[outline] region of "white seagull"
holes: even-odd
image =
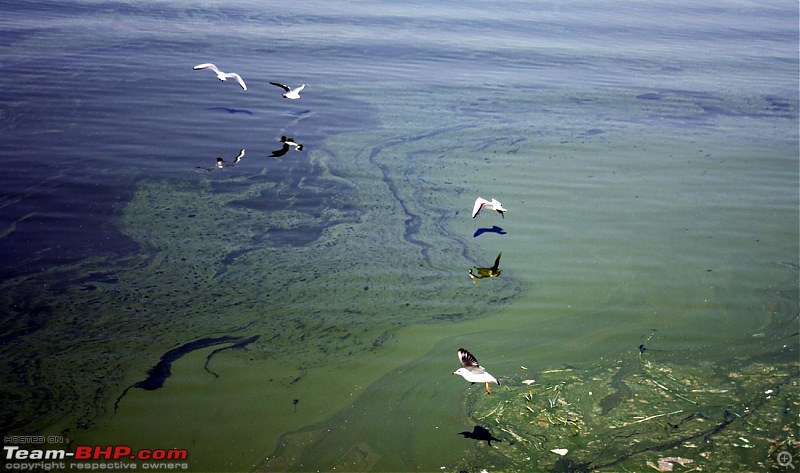
[[[294,146],[296,151],[303,151],[303,145],[297,142],[292,138],[289,138],[285,136],[281,136],[280,140],[283,144],[282,148],[277,150],[273,151],[270,157],[280,157],[286,154],[289,150],[291,146]]]
[[[475,202],[472,213],[472,218],[475,218],[484,207],[494,210],[501,214],[504,219],[504,214],[507,210],[502,205],[500,202],[493,198],[491,201],[478,197]]]
[[[461,363],[462,367],[452,373],[460,375],[467,381],[473,384],[481,382],[485,383],[485,387],[487,394],[491,394],[489,383],[492,382],[499,385],[500,383],[480,365],[475,357],[464,348],[460,348],[458,351],[458,356]]]
[[[221,157],[216,157],[216,167],[212,168],[207,168],[198,166],[197,168],[202,170],[209,171],[213,171],[216,169],[223,169],[227,167],[231,167],[239,163],[245,154],[245,149],[241,149],[238,154],[234,159],[234,163],[228,163]]]
[[[236,73],[227,73],[219,70],[215,64],[209,63],[203,63],[205,64],[200,64],[193,67],[194,70],[199,70],[208,68],[216,73],[217,77],[220,81],[225,81],[229,78],[234,78],[245,91],[247,90],[247,86],[241,77]]]
[[[274,82],[270,82],[270,84],[282,88],[286,93],[282,94],[283,98],[295,100],[300,98],[299,93],[305,88],[305,84],[293,89],[286,85],[280,83]]]

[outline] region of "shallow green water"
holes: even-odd
[[[464,402],[479,392],[449,373],[458,366],[454,350],[466,345],[502,381],[565,366],[616,366],[621,353],[632,353],[649,337],[677,363],[702,362],[719,366],[780,352],[779,365],[796,355],[797,222],[796,189],[791,190],[797,140],[768,136],[772,125],[756,123],[740,140],[714,128],[675,136],[674,130],[628,123],[612,126],[577,117],[555,129],[522,120],[508,123],[502,115],[464,116],[463,105],[469,98],[429,103],[425,93],[408,96],[404,106],[376,102],[383,129],[333,137],[308,154],[309,165],[284,159],[275,165],[297,167],[276,181],[269,166],[257,175],[201,176],[184,182],[142,181],[124,212],[121,228],[144,248],[140,256],[121,261],[88,261],[68,270],[70,281],[57,296],[31,295],[29,307],[59,307],[61,324],[50,322],[48,346],[57,353],[70,333],[97,333],[82,345],[39,367],[60,399],[39,428],[65,434],[78,444],[128,444],[138,449],[164,445],[191,449],[191,464],[203,470],[426,470],[473,467],[526,468],[496,451],[486,459],[480,445],[457,435],[477,422]],[[187,341],[222,335],[260,338],[242,350],[197,349],[175,361],[164,388],[154,391],[124,388],[140,381],[163,353]],[[504,220],[494,213],[468,218],[476,195],[499,198],[509,210]],[[467,276],[468,267],[489,265],[502,250],[502,277],[473,283]],[[528,94],[498,98],[517,108],[535,105]],[[508,233],[472,236],[477,227],[499,225]],[[432,127],[409,126],[411,115],[428,114]],[[583,101],[612,100],[582,92]],[[107,308],[89,320],[84,309]],[[64,370],[64,362],[81,365],[80,371]]]

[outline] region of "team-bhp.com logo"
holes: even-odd
[[[147,469],[187,469],[188,449],[143,449],[135,450],[126,445],[106,446],[77,446],[74,452],[69,452],[63,449],[30,449],[6,445],[4,451],[5,468],[10,471],[55,470],[77,469],[106,470]]]

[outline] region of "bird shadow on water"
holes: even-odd
[[[254,113],[249,110],[245,109],[238,109],[226,107],[222,107],[221,106],[217,107],[209,107],[208,110],[222,111],[226,112],[230,114],[239,114],[254,115],[252,114]]]
[[[504,235],[508,233],[504,229],[500,227],[495,225],[490,228],[480,228],[475,231],[472,238],[476,238],[481,235],[485,233],[496,233],[500,235]]]
[[[472,439],[478,441],[486,441],[490,447],[492,441],[502,442],[502,440],[493,436],[487,428],[477,425],[475,425],[472,432],[466,431],[458,433],[458,435],[463,435],[465,439]]]

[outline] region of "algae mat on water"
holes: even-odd
[[[360,387],[420,355],[386,348],[397,328],[481,317],[493,312],[525,287],[514,275],[536,267],[526,236],[514,224],[530,229],[531,214],[522,204],[532,201],[529,160],[534,155],[575,168],[573,173],[542,175],[556,184],[598,179],[562,145],[603,135],[581,106],[575,105],[575,123],[563,120],[540,126],[542,120],[512,121],[502,112],[518,102],[516,95],[494,103],[461,101],[452,112],[433,113],[442,103],[394,111],[381,117],[393,127],[375,132],[336,136],[289,159],[256,161],[220,171],[168,179],[140,181],[132,202],[125,209],[120,227],[140,245],[142,251],[120,260],[98,258],[4,283],[1,298],[13,314],[2,347],[6,383],[3,420],[8,430],[61,432],[98,443],[128,442],[134,447],[192,444],[192,467],[211,470],[247,469],[271,453],[282,433],[289,432],[290,448],[312,458],[319,453],[308,446],[322,439],[314,428],[364,390]],[[517,238],[517,247],[499,247],[513,240],[495,234],[472,238],[477,225],[498,223],[496,214],[474,222],[467,215],[476,193],[494,192],[514,180],[502,198],[509,207],[508,233]],[[633,368],[616,373],[600,367],[585,369],[601,378],[587,411],[618,415],[625,397],[609,389],[624,390]],[[395,437],[371,444],[360,442],[334,459],[351,469],[374,468],[375,454],[394,449]],[[584,379],[551,379],[541,392],[524,392],[521,386],[509,384],[509,401],[528,402],[573,399],[566,384],[555,399],[554,386]],[[497,455],[514,454],[519,422],[543,421],[527,408],[501,431],[484,426],[497,439]],[[575,235],[589,234],[580,218],[594,210],[591,199],[576,204],[583,211],[565,219],[562,206],[550,198],[554,227],[577,222]],[[469,281],[467,268],[488,266],[503,250],[503,277],[477,283]],[[628,149],[629,139],[604,151],[595,145],[582,154],[588,164],[611,156],[617,147]],[[540,251],[596,252],[605,247],[573,243]],[[267,469],[289,466],[293,452],[280,451]],[[641,413],[641,418],[684,410],[681,406],[661,406]],[[513,456],[493,463],[501,469],[528,467]],[[409,125],[416,114],[447,127]],[[545,410],[546,428],[568,417]],[[720,424],[727,420],[723,413],[700,411]],[[147,392],[142,386],[156,386],[168,370],[171,374],[161,388]],[[578,468],[590,461],[572,456],[568,468]],[[403,451],[416,451],[414,442],[403,439]],[[628,125],[628,136],[638,137],[639,126]],[[480,403],[504,400],[501,391]],[[239,403],[235,417],[222,409]],[[564,287],[579,279],[575,273],[567,275]],[[614,175],[619,165],[609,161],[608,175]],[[390,465],[414,466],[406,458]],[[222,440],[231,455],[219,455]],[[351,391],[331,389],[349,382]],[[558,292],[559,305],[571,296]],[[564,262],[551,258],[550,270]],[[649,426],[661,416],[636,424]],[[717,164],[706,158],[699,168]],[[524,109],[536,110],[530,97]],[[445,371],[425,371],[431,378]],[[616,205],[607,214],[618,218]],[[475,412],[484,417],[493,407]]]
[[[3,346],[7,396],[17,396],[13,408],[4,409],[4,430],[60,432],[73,439],[126,440],[134,446],[152,437],[152,428],[170,431],[163,413],[153,412],[150,427],[137,432],[134,424],[124,425],[127,403],[137,403],[150,394],[142,391],[144,386],[170,386],[169,376],[195,362],[191,382],[206,386],[227,371],[213,366],[222,351],[234,361],[253,368],[253,390],[272,382],[272,392],[288,391],[321,366],[356,365],[359,355],[380,349],[396,329],[412,324],[445,322],[479,316],[490,306],[506,301],[520,291],[521,284],[508,276],[490,285],[472,283],[466,269],[478,263],[465,235],[449,233],[445,220],[467,216],[452,209],[452,198],[465,190],[451,180],[453,173],[445,161],[407,163],[422,148],[457,152],[450,140],[466,137],[464,128],[452,127],[403,135],[389,132],[343,137],[322,148],[282,161],[265,161],[260,171],[199,174],[180,180],[141,180],[131,202],[125,207],[121,226],[142,250],[119,261],[97,258],[5,283],[2,298],[16,314]],[[331,409],[348,401],[352,393],[328,393],[294,402],[280,397],[266,434],[250,438],[239,447],[250,455],[232,466],[239,468],[268,452],[280,434],[329,415]],[[214,464],[214,435],[200,441],[196,465],[218,470],[231,464]],[[198,392],[226,393],[208,387],[184,392],[190,406]],[[373,367],[365,371],[375,378],[391,367]],[[250,409],[261,409],[266,399],[258,398]],[[45,279],[59,282],[53,286],[40,284]],[[430,182],[444,183],[433,190]],[[31,383],[44,388],[30,391]]]
[[[470,417],[481,436],[467,435],[482,444],[473,450],[472,457],[464,459],[463,470],[583,472],[642,471],[753,471],[782,470],[786,465],[780,452],[788,452],[796,458],[800,451],[796,420],[799,402],[796,333],[782,336],[788,344],[770,354],[718,364],[678,361],[683,355],[643,346],[589,366],[568,366],[535,372],[522,371],[491,397],[474,393],[467,399]],[[783,328],[791,327],[792,320],[787,320]]]

